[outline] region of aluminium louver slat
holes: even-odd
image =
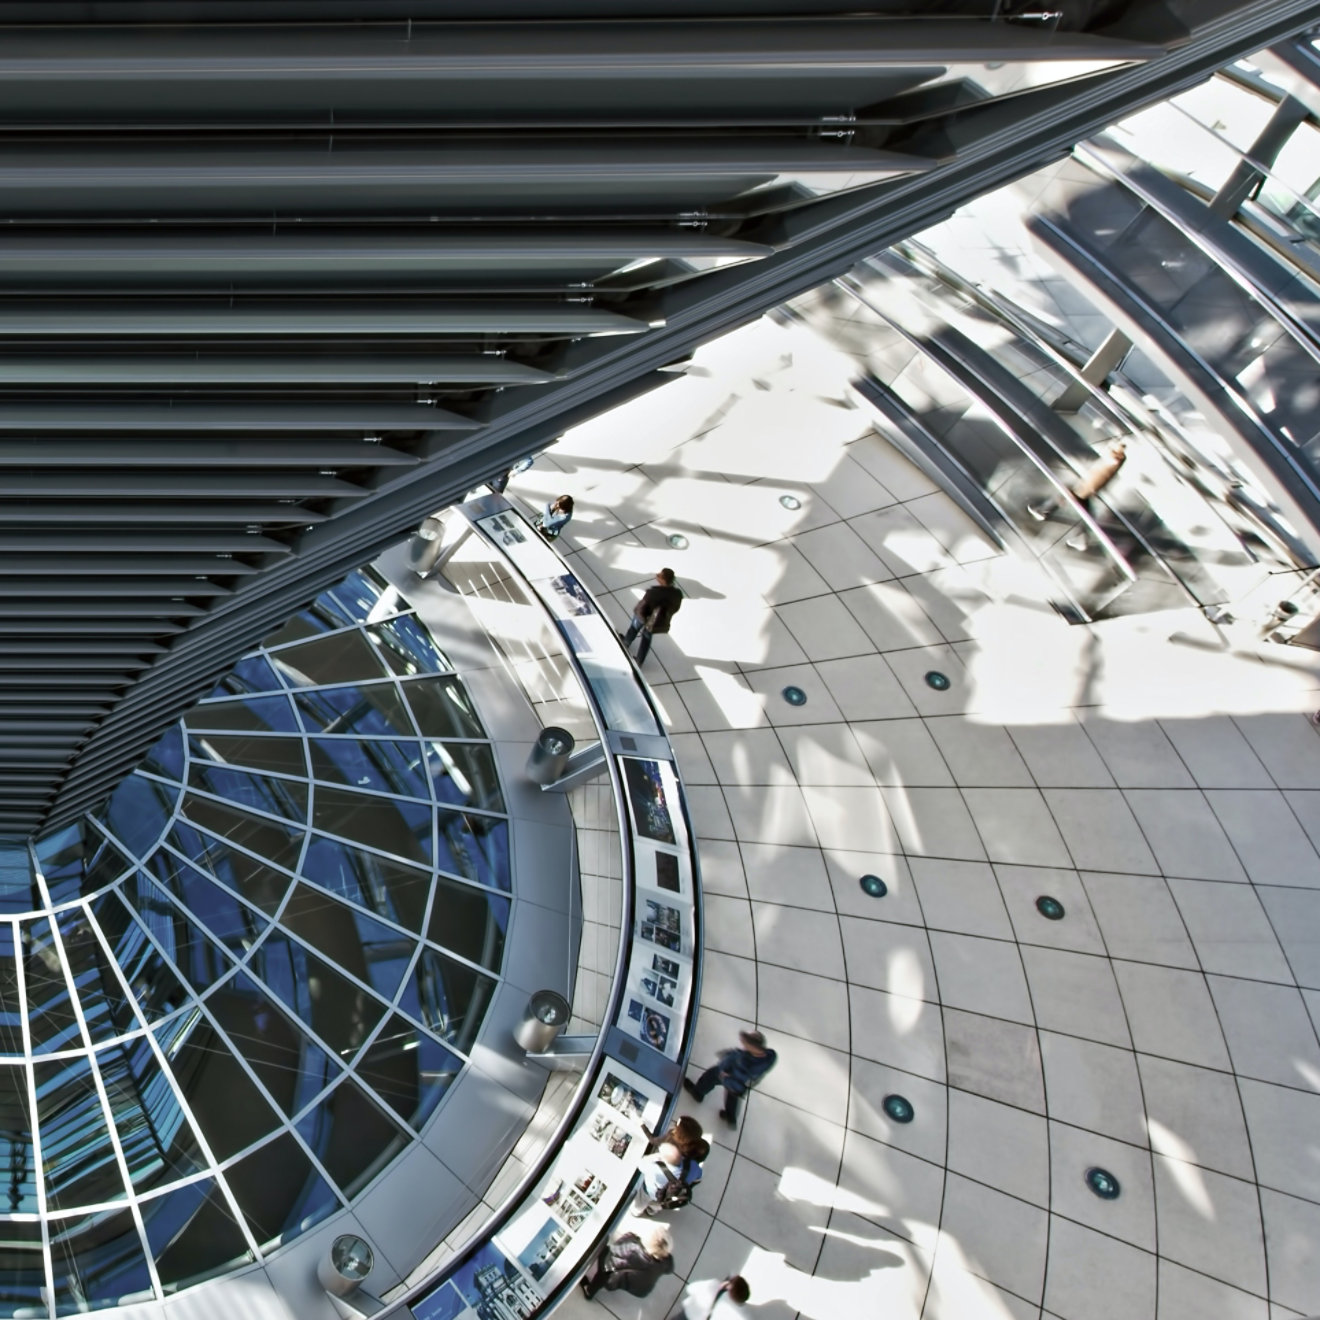
[[[70,630],[94,629],[104,619],[137,619],[150,620],[146,628],[154,632],[158,626],[157,620],[178,620],[198,617],[206,612],[201,606],[182,600],[147,595],[125,599],[106,599],[99,596],[82,597],[73,609],[62,597],[33,598],[15,595],[7,598],[0,594],[0,633],[16,624],[21,627],[30,622],[68,619],[72,611],[76,616],[76,625]]]
[[[165,569],[177,574],[198,577],[224,578],[232,576],[250,576],[258,571],[256,567],[233,558],[173,553],[164,547],[158,552],[133,555],[115,554],[90,555],[73,566],[64,557],[54,558],[39,552],[23,554],[0,551],[0,576],[38,579],[62,577],[156,577]]]
[[[38,528],[15,533],[4,530],[5,519],[0,518],[0,553],[14,552],[45,556],[73,555],[87,557],[101,551],[158,554],[166,553],[264,556],[289,554],[292,547],[268,536],[219,528],[201,532],[178,529],[158,529],[146,532],[116,527],[89,529],[72,527],[53,534]]]
[[[176,521],[189,521],[195,505],[202,514],[204,501],[264,497],[277,500],[319,500],[365,496],[368,492],[363,488],[331,476],[280,469],[244,473],[231,468],[207,471],[205,475],[92,469],[81,467],[72,470],[16,471],[6,474],[2,493],[7,499],[36,497],[103,500],[108,512],[116,507],[112,502],[121,499],[155,499],[172,501]],[[11,521],[7,509],[0,511],[0,523]],[[242,519],[235,517],[226,521],[238,522]]]
[[[258,194],[273,212],[285,206],[304,216],[342,212],[354,193],[369,189],[379,205],[407,214],[458,203],[486,214],[543,213],[545,196],[573,198],[578,204],[669,211],[715,202],[776,184],[796,184],[822,192],[930,170],[936,162],[923,157],[844,144],[816,136],[736,137],[726,131],[707,138],[640,135],[624,140],[587,134],[529,143],[520,138],[465,143],[446,136],[416,143],[382,140],[379,130],[361,141],[339,132],[320,149],[270,146],[258,137],[241,145],[215,145],[193,138],[184,150],[166,138],[147,149],[127,141],[97,149],[56,141],[35,146],[0,142],[0,191],[11,214],[48,214],[61,207],[85,207],[108,217],[150,209],[158,215],[230,215],[249,210]]]
[[[153,523],[172,524],[217,522],[231,528],[235,525],[304,526],[325,520],[328,515],[291,503],[244,503],[219,500],[209,503],[202,499],[195,500],[183,509],[164,498],[154,503],[118,502],[107,499],[103,503],[31,500],[22,504],[0,502],[0,526],[31,525],[44,528],[52,524],[68,524],[85,534],[88,527],[99,524],[112,528],[125,524],[139,527]]]
[[[106,431],[186,433],[224,431],[344,431],[476,429],[478,423],[438,408],[420,405],[346,403],[333,405],[311,398],[305,403],[238,404],[223,402],[122,403],[109,401],[93,404],[69,401],[44,404],[9,403],[0,399],[0,431]]]
[[[84,582],[75,577],[53,581],[44,576],[15,576],[6,571],[6,566],[0,561],[0,611],[8,599],[28,597],[45,599],[82,598],[93,600],[119,596],[153,601],[158,597],[181,596],[232,596],[232,588],[221,585],[203,577],[169,577],[160,575],[160,570],[169,564],[158,564],[156,575],[121,577],[98,576],[92,582]]]
[[[421,232],[395,229],[334,235],[288,231],[276,236],[229,231],[222,234],[175,233],[145,235],[115,232],[20,236],[0,232],[0,278],[10,285],[57,278],[70,282],[115,276],[174,280],[207,273],[247,281],[261,276],[282,280],[313,274],[342,278],[358,272],[383,277],[396,272],[421,277],[430,272],[486,268],[494,276],[500,272],[587,265],[606,271],[627,263],[665,259],[709,263],[755,260],[773,251],[763,244],[709,235],[698,230],[647,231],[638,227],[556,233],[525,227],[503,235],[488,228],[462,234],[448,228]]]
[[[95,384],[150,385],[311,384],[345,386],[380,384],[452,384],[515,385],[540,383],[554,378],[550,373],[491,354],[462,357],[425,356],[403,353],[391,358],[326,354],[321,356],[270,353],[267,357],[210,354],[174,357],[119,353],[82,356],[39,357],[8,354],[0,358],[0,384],[43,385]]]
[[[19,307],[10,299],[0,300],[0,335],[29,343],[33,338],[178,337],[250,338],[256,336],[338,339],[366,336],[410,336],[509,335],[580,336],[641,334],[654,325],[583,303],[457,303],[437,297],[429,307],[424,298],[387,305],[380,302],[319,302],[308,300],[299,305],[220,304],[194,301],[181,306],[115,302],[101,300],[59,305],[38,301]]]
[[[337,468],[414,467],[420,459],[383,444],[281,437],[272,440],[195,438],[163,435],[127,440],[120,436],[98,440],[0,437],[0,468],[41,466],[52,469],[84,466],[88,467],[168,469],[226,467],[237,464],[246,469],[305,466],[317,469]]]

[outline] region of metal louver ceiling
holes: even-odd
[[[238,0],[0,3],[0,834],[22,835],[64,823],[98,802],[238,655],[426,513],[584,417],[665,379],[655,373],[697,345],[1045,159],[1129,109],[1320,18],[1314,2],[1066,0],[1047,9],[1004,0],[877,4],[864,17],[818,0],[660,0],[469,4],[422,0]]]

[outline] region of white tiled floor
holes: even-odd
[[[732,1132],[715,1119],[718,1093],[695,1111],[719,1143],[695,1205],[674,1220],[680,1273],[747,1275],[758,1320],[1282,1320],[1320,1309],[1320,740],[1307,723],[1320,675],[1304,651],[1281,663],[1239,634],[1224,651],[1199,615],[1167,614],[1072,629],[1030,594],[1030,578],[986,547],[953,503],[843,403],[836,371],[804,331],[760,323],[707,348],[712,375],[683,380],[560,441],[550,468],[516,478],[513,495],[573,491],[580,509],[561,546],[625,608],[660,564],[672,565],[692,596],[646,667],[673,728],[703,857],[709,958],[694,1061],[702,1066],[748,1022],[769,1033],[782,1059]],[[601,1296],[618,1317],[667,1315],[677,1278],[644,1302]],[[1118,1176],[1120,1198],[1100,1201],[1083,1180],[1094,1165]],[[896,1125],[881,1104],[894,1091],[914,1104],[913,1123]],[[1042,894],[1062,902],[1064,919],[1048,922],[1035,907]],[[878,901],[858,887],[869,872],[889,886]],[[682,527],[690,549],[669,550],[661,534]],[[575,1295],[562,1312],[584,1320],[593,1310]],[[943,694],[924,683],[930,669],[954,680]],[[799,708],[781,698],[789,684],[808,694]]]

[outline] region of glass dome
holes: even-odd
[[[168,732],[101,809],[41,840],[0,845],[0,1165],[9,1172],[0,1201],[0,1315],[63,1314],[157,1296],[258,1258],[344,1206],[412,1141],[462,1068],[498,982],[510,907],[509,828],[492,749],[466,690],[435,641],[394,591],[368,572],[357,572],[240,662],[211,695]]]

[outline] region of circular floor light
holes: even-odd
[[[914,1117],[914,1109],[910,1101],[898,1094],[890,1094],[883,1099],[883,1110],[889,1118],[898,1123],[910,1123]]]
[[[679,533],[673,533],[668,536],[667,541],[670,547],[679,550],[687,549],[690,543],[687,537]]]
[[[860,886],[867,895],[873,898],[883,898],[887,893],[887,886],[884,880],[873,874],[866,874],[860,877]]]
[[[1091,1191],[1098,1197],[1102,1199],[1112,1200],[1118,1198],[1121,1188],[1118,1180],[1112,1173],[1100,1167],[1092,1167],[1086,1171],[1085,1180]]]
[[[943,672],[931,670],[924,675],[924,682],[935,691],[947,691],[951,686],[951,680]]]
[[[1064,906],[1058,899],[1048,895],[1043,895],[1037,898],[1035,906],[1040,914],[1047,919],[1053,921],[1061,920],[1065,914]]]
[[[795,707],[800,707],[805,705],[807,701],[807,694],[799,687],[791,685],[785,687],[781,694],[786,703]]]
[[[796,496],[789,494],[785,494],[778,499],[781,506],[788,510],[797,510],[801,508],[801,500]]]

